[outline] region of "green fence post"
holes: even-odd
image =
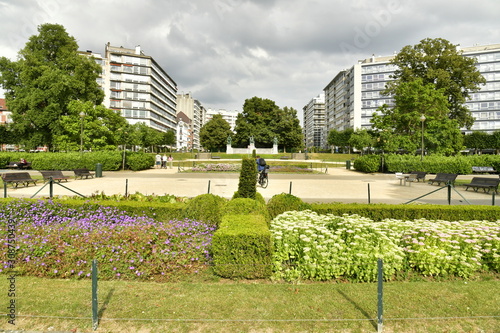
[[[98,290],[98,283],[97,260],[93,258],[92,265],[92,326],[94,331],[97,330],[98,326],[98,298],[97,294]]]
[[[383,263],[382,259],[379,258],[377,261],[378,275],[378,299],[377,328],[377,332],[381,333],[383,330]]]

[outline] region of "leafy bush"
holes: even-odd
[[[378,172],[381,168],[381,157],[378,155],[365,155],[358,158],[354,161],[354,168],[358,171],[369,173],[371,173]]]
[[[216,274],[226,278],[245,278],[249,279],[266,278],[270,276],[272,272],[271,261],[273,250],[270,231],[263,216],[259,215],[225,215],[222,219],[219,229],[214,233],[212,244],[212,252],[214,271]]]
[[[216,227],[220,224],[221,218],[222,213],[227,202],[227,200],[219,196],[211,194],[205,194],[197,196],[188,202],[185,211],[185,216],[188,218],[199,220]]]
[[[183,219],[160,222],[144,216],[131,215],[115,207],[109,207],[90,204],[73,208],[65,205],[48,201],[34,201],[10,200],[0,212],[0,224],[4,229],[9,222],[14,225],[17,247],[16,274],[43,277],[66,278],[84,278],[90,276],[90,261],[95,258],[99,263],[99,279],[135,279],[151,281],[166,281],[205,270],[210,259],[208,249],[211,243],[214,228],[198,221]],[[0,235],[0,269],[7,267],[7,232]]]
[[[259,201],[253,199],[247,198],[236,198],[228,202],[224,209],[224,215],[241,215],[245,214],[248,215],[261,215],[265,217],[266,221],[270,222],[270,217],[269,213],[265,204]]]
[[[133,171],[145,170],[153,167],[155,163],[155,159],[154,155],[150,154],[136,152],[130,153],[132,152],[127,152],[126,155],[126,164],[129,169]]]
[[[305,203],[299,198],[290,194],[283,193],[275,195],[271,198],[267,204],[267,208],[271,217],[274,218],[283,212],[296,210],[299,211],[309,209],[312,207],[309,204]]]
[[[247,158],[242,159],[242,165],[239,179],[238,188],[238,192],[237,197],[244,198],[248,198],[255,199],[257,179],[257,168],[255,160]]]
[[[365,282],[375,281],[377,276],[377,258],[384,259],[384,279],[389,280],[395,278],[396,274],[412,271],[427,276],[455,276],[466,278],[481,270],[500,271],[500,227],[497,222],[475,221],[462,221],[456,222],[419,220],[409,221],[390,219],[379,222],[355,215],[351,216],[319,215],[312,211],[284,213],[272,221],[271,228],[275,249],[273,260],[275,278],[290,280],[303,279],[326,280],[339,278]]]

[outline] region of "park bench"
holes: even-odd
[[[291,158],[288,156],[281,156],[280,159],[283,160],[287,160]]]
[[[489,166],[473,166],[472,169],[473,173],[495,173],[497,172],[493,167]]]
[[[84,176],[87,180],[89,176],[90,177],[93,178],[94,176],[94,174],[90,172],[87,168],[82,168],[78,169],[74,169],[75,178],[76,180],[79,176],[81,180],[82,179],[83,179]]]
[[[10,169],[27,169],[31,168],[31,162],[27,162],[27,164],[23,166],[19,164],[19,162],[14,161],[10,161],[5,167],[5,168]]]
[[[67,182],[67,180],[71,177],[65,176],[63,175],[62,171],[58,170],[55,170],[51,171],[40,171],[42,174],[44,182],[48,181],[51,178],[55,181],[59,183],[64,180]]]
[[[2,179],[5,184],[11,183],[13,187],[18,188],[19,184],[23,184],[23,186],[29,186],[30,183],[33,183],[35,186],[37,181],[36,179],[32,179],[29,173],[27,172],[18,172],[14,173],[3,173],[2,175]]]
[[[424,181],[427,173],[426,172],[418,171],[414,171],[410,172],[410,175],[415,174],[416,174],[416,181],[420,182],[420,180]]]
[[[435,177],[436,178],[430,179],[428,180],[431,185],[435,183],[437,183],[439,186],[441,183],[446,184],[454,184],[455,181],[457,177],[457,174],[443,173],[437,173]]]
[[[498,187],[500,183],[500,178],[495,178],[477,177],[473,177],[470,183],[466,184],[463,185],[466,186],[466,192],[470,186],[476,193],[481,187],[484,191],[485,192],[489,192],[490,190],[494,190],[496,194],[498,191]]]
[[[211,159],[219,159],[222,157],[218,156],[212,156]]]

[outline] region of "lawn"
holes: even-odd
[[[99,332],[375,332],[377,313],[377,285],[373,283],[306,283],[302,284],[270,283],[266,281],[231,281],[205,276],[206,281],[190,281],[175,283],[162,283],[127,281],[99,281]],[[415,282],[387,282],[384,287],[384,332],[498,332],[500,321],[500,280],[490,276],[479,281]],[[0,329],[17,329],[92,332],[91,279],[79,280],[49,279],[29,277],[18,277],[16,281],[17,309],[16,327],[10,325],[4,317]],[[0,290],[6,291],[8,287],[6,278],[1,278]],[[9,301],[3,298],[3,305]]]

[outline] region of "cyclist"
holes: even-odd
[[[265,171],[268,167],[265,160],[259,156],[257,156],[256,159],[257,166],[259,174],[258,183],[263,187],[267,187],[267,175]]]

